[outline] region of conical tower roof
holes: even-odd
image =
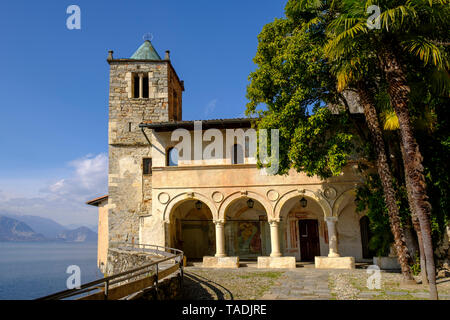
[[[145,40],[144,42],[136,51],[131,57],[130,59],[143,60],[162,60],[161,58],[149,40]]]

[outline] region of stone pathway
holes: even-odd
[[[273,286],[260,299],[269,300],[279,299],[286,300],[328,300],[333,298],[330,291],[328,282],[329,272],[324,270],[308,269],[303,269],[299,268],[294,270],[285,271],[281,277],[277,279]]]
[[[253,268],[225,269],[208,269],[193,267],[184,268],[183,299],[206,300],[254,300],[260,298],[269,288],[273,286],[275,281],[284,273],[276,270],[264,270]]]
[[[186,267],[185,271],[184,286],[184,299],[204,300],[272,300],[276,299],[287,300],[410,300],[418,300],[429,299],[428,288],[417,284],[405,284],[401,282],[402,276],[398,273],[381,272],[381,285],[379,289],[369,289],[367,285],[368,275],[365,269],[343,270],[325,270],[306,267],[299,267],[295,269],[258,269],[254,267],[244,267],[237,269],[204,269],[200,267]],[[450,278],[442,278],[437,281],[440,300],[450,300]]]
[[[380,274],[380,284],[378,288],[369,289],[367,281],[369,276],[365,269],[356,269],[354,270],[334,270],[330,271],[329,282],[333,298],[339,300],[423,300],[429,298],[428,287],[420,284],[402,283],[402,275],[399,273],[386,272],[382,271]],[[450,300],[450,278],[437,278],[439,297],[442,300]]]

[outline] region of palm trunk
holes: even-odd
[[[393,179],[386,155],[386,151],[381,129],[374,104],[370,94],[364,83],[361,80],[358,84],[358,92],[365,116],[375,149],[377,157],[377,169],[382,183],[385,202],[388,210],[391,230],[394,237],[394,244],[397,254],[398,259],[404,279],[407,281],[413,280],[410,264],[411,258],[407,248],[403,229],[400,222],[399,210],[396,201],[396,196],[392,181]]]
[[[406,175],[408,178],[411,190],[412,203],[410,205],[417,215],[420,225],[426,262],[426,268],[429,282],[430,294],[430,299],[438,299],[438,294],[436,284],[436,275],[432,242],[431,235],[431,225],[430,221],[431,211],[431,207],[426,192],[426,183],[423,171],[422,158],[417,141],[414,137],[408,108],[410,88],[407,83],[405,73],[390,43],[386,42],[378,50],[379,57],[382,69],[385,73],[388,85],[388,91],[392,105],[399,120],[401,144],[404,149],[404,155],[403,159]]]
[[[420,229],[420,223],[417,214],[414,209],[414,206],[410,206],[411,214],[411,218],[414,229],[416,233],[419,247],[420,260],[421,276],[423,285],[427,285],[429,284],[427,276],[426,265],[426,259],[424,251],[422,233]],[[413,203],[411,188],[408,176],[405,169],[405,182],[407,193],[409,203]],[[402,153],[402,158],[405,158],[405,154],[404,149],[402,145],[400,146]]]
[[[420,256],[421,277],[423,286],[424,285],[429,285],[429,282],[427,276],[426,255],[425,257],[423,242],[422,232],[420,230],[420,223],[418,218],[417,215],[413,214],[412,219],[414,227],[415,228],[418,240]]]

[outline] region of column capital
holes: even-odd
[[[225,224],[225,220],[221,219],[216,219],[218,220],[213,220],[213,223],[216,225],[220,225],[218,226],[223,225]]]
[[[328,223],[328,221],[333,222],[337,222],[338,220],[339,219],[335,216],[330,216],[332,217],[326,217],[325,219]]]
[[[279,218],[277,219],[269,219],[268,221],[270,225],[278,225],[280,223],[280,219]]]

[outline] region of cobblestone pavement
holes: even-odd
[[[396,300],[400,299],[405,300],[424,299],[428,298],[427,288],[419,284],[404,284],[400,273],[381,272],[380,288],[370,290],[367,286],[368,275],[365,269],[343,270],[322,270],[311,268],[281,269],[259,269],[250,267],[235,269],[205,269],[198,267],[186,267],[185,271],[184,286],[184,299],[206,300],[230,299],[269,300],[279,299],[286,300],[327,300],[331,299],[344,300]],[[450,300],[450,278],[438,279],[438,288],[441,300]]]
[[[429,298],[428,287],[417,283],[403,283],[401,273],[380,272],[380,283],[378,288],[369,289],[367,284],[369,275],[365,269],[357,269],[341,271],[336,270],[330,271],[329,278],[330,289],[334,299],[343,300],[423,300]],[[450,278],[441,278],[437,280],[439,296],[440,300],[450,300]],[[416,281],[419,282],[419,277],[416,277]]]
[[[286,300],[327,300],[332,299],[328,281],[329,275],[329,271],[306,268],[298,268],[293,270],[285,271],[281,277],[277,279],[273,286],[269,288],[265,294],[260,299],[271,300],[279,299]]]
[[[275,283],[276,279],[281,276],[283,272],[271,270],[265,270],[253,268],[225,269],[207,269],[191,267],[184,268],[183,299],[206,300],[240,300],[244,299],[249,300],[253,300],[257,299]]]

